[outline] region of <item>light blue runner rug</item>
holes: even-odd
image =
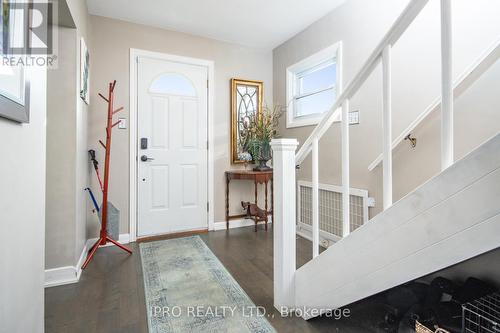
[[[197,236],[188,237],[140,244],[140,249],[143,271],[149,330],[150,333],[213,332],[250,332],[261,333],[276,332],[265,317],[262,308],[256,307],[247,295],[201,239]]]

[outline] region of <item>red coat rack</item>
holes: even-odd
[[[120,123],[120,121],[113,123],[113,115],[123,110],[123,106],[115,110],[113,109],[114,95],[114,89],[116,84],[116,80],[109,84],[108,96],[107,98],[100,94],[98,95],[108,103],[107,118],[106,137],[106,141],[105,145],[100,139],[99,141],[105,150],[104,179],[102,188],[103,198],[101,213],[101,225],[100,236],[96,243],[92,246],[84,263],[81,269],[85,269],[94,256],[98,248],[102,245],[106,245],[108,241],[112,243],[127,252],[131,254],[132,251],[119,243],[108,235],[107,230],[108,199],[109,178],[110,172],[110,157],[111,143],[112,129]]]

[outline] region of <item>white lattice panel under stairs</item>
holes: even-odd
[[[338,186],[323,184],[319,184],[319,227],[322,232],[332,235],[337,236],[338,238],[342,237],[343,220],[342,207],[342,188]],[[350,230],[351,232],[359,227],[368,221],[368,206],[367,202],[368,196],[368,191],[357,189],[350,189]],[[298,223],[307,226],[312,226],[312,183],[304,181],[298,181]]]

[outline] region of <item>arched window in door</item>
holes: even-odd
[[[174,73],[166,73],[159,76],[154,80],[149,89],[151,93],[163,94],[183,96],[196,97],[196,91],[191,81],[184,76],[180,74]]]

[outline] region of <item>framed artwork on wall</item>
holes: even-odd
[[[21,15],[10,15],[10,3],[6,2],[2,4],[2,13],[0,21],[0,51],[2,58],[0,64],[0,117],[6,118],[18,122],[25,123],[29,123],[29,95],[30,87],[29,83],[28,72],[23,64],[17,61],[10,62],[12,54],[9,44],[3,45],[6,41],[5,36],[9,36],[9,43],[16,45],[24,37],[22,31],[9,29],[16,26],[17,21],[26,21],[29,19],[27,10]],[[17,48],[18,52],[22,51],[21,54],[29,55],[29,49],[25,44],[24,48]]]
[[[84,39],[82,36],[80,46],[80,98],[85,101],[86,104],[89,104],[89,64],[90,56]]]
[[[19,65],[15,67],[5,66],[0,66],[0,116],[12,120],[23,123],[29,123],[29,82],[25,68]]]
[[[233,78],[231,81],[231,160],[233,164],[243,164],[247,162],[240,158],[245,151],[246,143],[245,131],[244,130],[254,119],[262,114],[263,85],[263,81],[256,81],[237,79]]]

